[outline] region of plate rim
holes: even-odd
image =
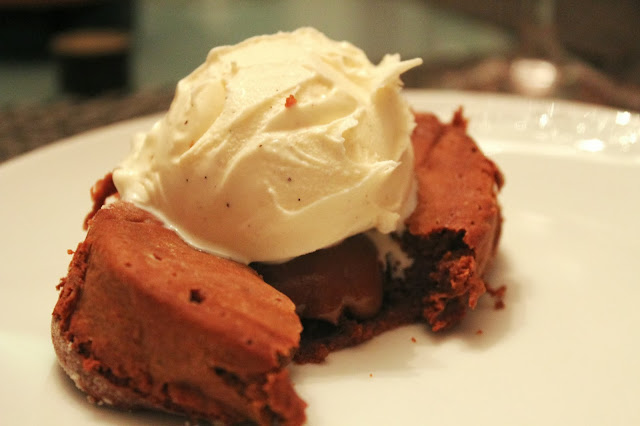
[[[491,103],[508,104],[520,108],[548,109],[552,106],[556,106],[562,110],[571,111],[573,115],[588,114],[596,114],[612,116],[619,113],[629,114],[632,120],[637,120],[640,124],[640,112],[636,112],[592,103],[561,99],[526,97],[513,94],[482,91],[469,91],[423,88],[405,88],[401,91],[410,104],[416,103],[446,103],[454,105],[458,103],[464,108],[470,104]],[[129,127],[137,127],[137,123],[145,123],[149,121],[160,119],[166,111],[138,116],[103,125],[55,140],[9,158],[0,163],[0,173],[9,168],[28,160],[30,156],[45,155],[49,150],[58,148],[62,145],[75,143],[79,140],[98,136],[102,133],[110,131],[116,131]],[[452,110],[444,119],[449,119],[455,110]]]

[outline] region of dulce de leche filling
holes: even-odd
[[[383,275],[375,245],[365,235],[356,235],[345,240],[340,244],[297,257],[290,261],[278,264],[255,263],[251,265],[263,278],[268,283],[290,298],[295,304],[298,315],[303,318],[324,320],[336,324],[345,311],[357,319],[364,319],[374,316],[379,310],[382,304],[383,286]]]

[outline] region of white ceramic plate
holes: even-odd
[[[309,425],[388,425],[392,424],[477,425],[567,425],[640,424],[640,360],[640,284],[636,267],[640,258],[640,115],[584,105],[462,93],[418,91],[406,93],[416,110],[434,111],[446,119],[461,104],[471,120],[470,132],[504,171],[507,182],[501,197],[506,219],[501,247],[490,278],[494,286],[507,285],[506,309],[495,311],[489,297],[454,332],[434,335],[421,326],[411,326],[385,334],[360,347],[332,354],[324,365],[291,368],[297,390],[308,403]],[[83,238],[81,222],[90,205],[88,190],[94,181],[118,163],[127,151],[131,135],[152,125],[154,116],[100,129],[57,143],[0,165],[0,423],[28,425],[182,425],[184,419],[158,414],[124,413],[90,405],[58,368],[49,338],[50,313],[58,296],[54,287],[65,272],[70,257],[66,252]]]

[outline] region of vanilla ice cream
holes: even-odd
[[[339,242],[349,236],[372,229],[387,233],[398,229],[415,204],[413,157],[410,135],[415,124],[410,109],[401,95],[400,74],[421,63],[420,59],[401,61],[397,55],[387,55],[378,66],[372,64],[361,50],[346,42],[333,41],[314,29],[303,28],[293,32],[251,38],[234,46],[217,47],[210,51],[205,63],[179,82],[169,111],[148,133],[138,136],[129,155],[113,173],[114,182],[122,198],[154,213],[188,242],[197,248],[246,263],[283,261]]]

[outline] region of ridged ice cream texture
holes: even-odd
[[[415,124],[411,110],[401,94],[400,74],[422,63],[420,59],[401,61],[398,55],[386,55],[378,65],[372,64],[363,51],[347,42],[333,41],[313,28],[302,28],[295,31],[250,38],[236,45],[216,47],[210,51],[205,62],[178,83],[173,101],[168,111],[148,132],[135,136],[130,154],[112,173],[120,197],[152,212],[190,244],[202,250],[243,262],[279,262],[335,244],[352,235],[372,229],[384,233],[398,230],[415,205],[415,181],[410,136]]]

